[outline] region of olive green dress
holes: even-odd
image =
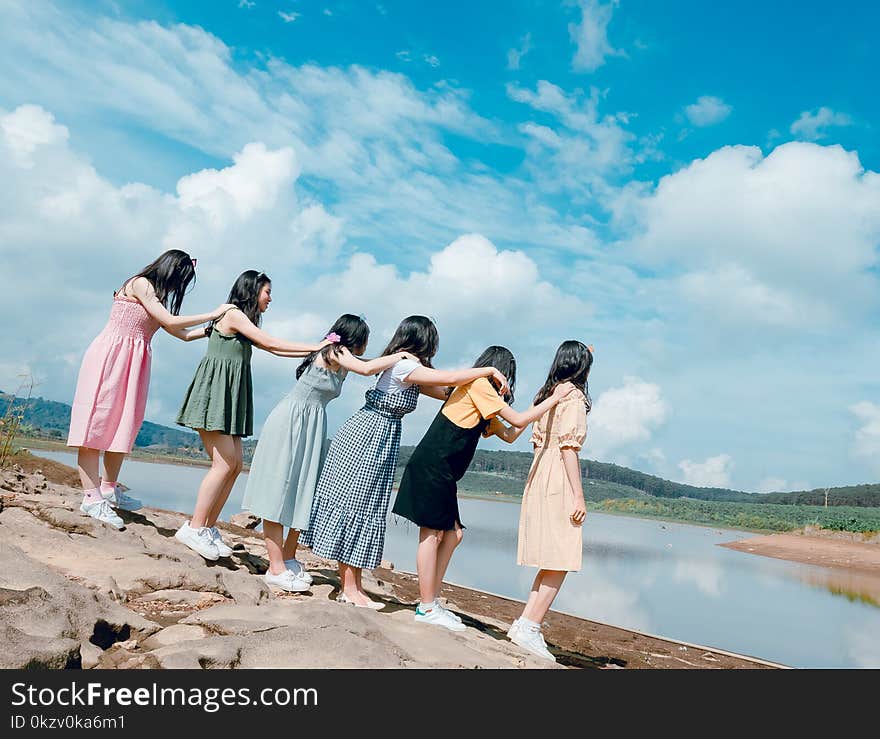
[[[245,437],[253,434],[253,393],[251,367],[252,342],[240,334],[223,334],[215,329],[210,332],[207,351],[197,368],[193,379],[187,391],[176,420],[177,424],[195,429],[218,431],[228,435]]]

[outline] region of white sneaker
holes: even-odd
[[[117,482],[113,493],[101,494],[107,502],[112,506],[116,508],[120,508],[124,510],[133,511],[140,510],[143,506],[142,501],[126,494]]]
[[[417,606],[414,618],[415,622],[426,623],[445,627],[449,630],[458,632],[466,630],[465,626],[442,607],[438,607],[436,605],[425,613],[422,613]]]
[[[274,575],[267,571],[263,577],[268,585],[276,587],[288,592],[304,592],[309,590],[309,584],[307,583],[290,570],[286,570],[278,575]]]
[[[556,663],[556,659],[548,650],[542,634],[540,628],[516,623],[515,628],[511,626],[512,636],[509,632],[509,637],[512,642],[540,657]]]
[[[313,585],[313,578],[309,572],[305,570],[304,566],[297,559],[293,558],[284,561],[285,566],[301,579],[309,585]]]
[[[212,539],[211,533],[209,527],[201,527],[197,529],[192,528],[187,520],[177,531],[174,536],[179,541],[208,560],[214,561],[218,559],[220,555],[217,548]]]
[[[462,619],[455,613],[440,603],[439,599],[435,599],[434,603],[435,607],[438,607],[448,614],[452,618],[462,624]]]
[[[513,621],[513,622],[506,633],[508,638],[512,639],[514,634],[518,630],[520,623],[520,619],[518,618]]]
[[[233,555],[233,549],[224,542],[217,527],[216,526],[208,528],[211,534],[211,539],[218,551],[219,557],[227,557]]]
[[[108,502],[103,498],[97,502],[87,503],[84,499],[79,507],[81,511],[101,522],[106,523],[120,530],[124,528],[125,525],[123,521],[113,510]]]

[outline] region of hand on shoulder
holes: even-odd
[[[565,398],[570,396],[574,392],[581,393],[572,382],[564,382],[559,384],[554,388],[553,397],[560,401]]]

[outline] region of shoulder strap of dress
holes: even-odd
[[[232,306],[224,311],[220,314],[214,319],[213,323],[217,323],[224,316],[229,312],[233,310],[241,310],[236,306]]]
[[[122,295],[126,297],[124,293],[125,289],[130,282],[137,278],[137,276],[133,276],[126,280],[121,286],[118,290],[113,293],[114,297],[119,296],[117,295]]]

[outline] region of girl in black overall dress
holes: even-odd
[[[511,444],[526,426],[552,407],[570,390],[570,386],[561,386],[558,393],[523,413],[516,412],[507,404],[513,400],[516,366],[514,356],[505,347],[491,346],[475,362],[474,367],[494,366],[508,379],[509,389],[501,396],[495,384],[486,378],[479,378],[452,389],[443,406],[407,463],[392,512],[411,521],[420,527],[417,563],[421,601],[415,612],[415,621],[439,625],[456,632],[465,629],[459,617],[441,605],[438,597],[443,578],[453,552],[462,539],[463,525],[458,511],[457,482],[463,477],[473,458],[480,437],[496,436]],[[500,416],[513,425],[507,427],[496,416]]]

